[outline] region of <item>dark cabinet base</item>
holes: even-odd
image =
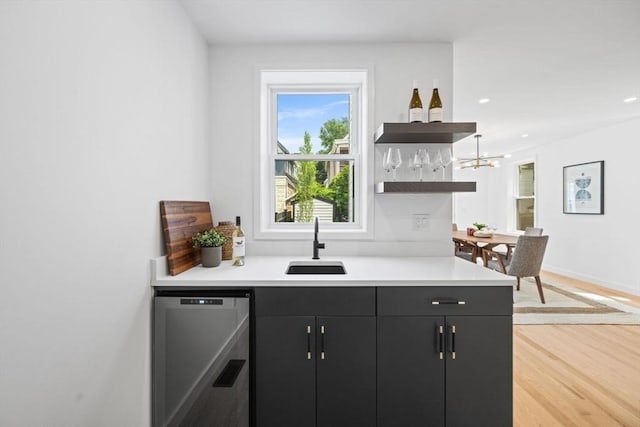
[[[378,394],[378,427],[401,427],[444,426],[444,415],[445,391],[443,386],[445,377],[444,362],[435,350],[438,343],[437,328],[444,323],[442,317],[378,317],[378,364],[377,368]]]
[[[374,288],[274,288],[273,290],[263,289],[256,293],[255,340],[256,426],[261,427],[371,427],[376,425],[376,325]]]
[[[473,420],[473,425],[479,427],[507,427],[513,425],[512,344],[512,318],[508,316],[453,316],[445,318],[450,329],[454,324],[456,328],[456,359],[446,358],[446,426],[469,426],[469,420]]]
[[[317,427],[368,427],[376,425],[376,321],[375,317],[355,317],[317,317],[318,328],[324,328],[324,343],[319,343],[324,350],[324,357],[316,360],[317,382]]]
[[[445,426],[480,426],[495,427],[512,425],[512,329],[510,316],[392,316],[378,318],[378,427]]]
[[[257,317],[255,322],[256,334],[255,346],[256,362],[256,423],[257,427],[284,426],[315,427],[315,360],[307,358],[307,328],[315,324],[315,318],[308,316],[274,317]]]
[[[256,426],[261,427],[349,427],[476,426],[499,427],[512,425],[512,301],[510,287],[397,287],[378,288],[273,288],[262,288],[256,294],[255,339],[255,386]]]

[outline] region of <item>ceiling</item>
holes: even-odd
[[[454,121],[477,121],[478,132],[483,134],[481,150],[494,154],[508,152],[513,153],[533,146],[550,143],[600,127],[640,117],[640,100],[624,103],[623,99],[640,96],[640,0],[312,0],[179,0],[193,21],[211,44],[393,42],[452,42],[454,50]],[[455,145],[458,154],[475,150],[475,139],[468,138]],[[479,104],[479,98],[491,98],[489,103]]]

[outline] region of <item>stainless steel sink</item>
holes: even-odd
[[[346,274],[346,271],[342,262],[338,261],[291,261],[287,269],[286,274],[311,274],[315,275],[320,274]]]

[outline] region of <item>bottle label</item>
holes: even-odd
[[[409,122],[423,122],[423,109],[421,108],[413,108],[409,109]]]
[[[244,256],[245,254],[245,237],[243,236],[241,237],[233,237],[233,246],[232,255],[233,257],[237,257]]]
[[[432,108],[430,109],[429,110],[429,122],[442,122],[443,116],[443,112],[442,108]]]

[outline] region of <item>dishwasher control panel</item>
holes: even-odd
[[[179,301],[181,305],[223,305],[223,299],[219,298],[183,298]]]

